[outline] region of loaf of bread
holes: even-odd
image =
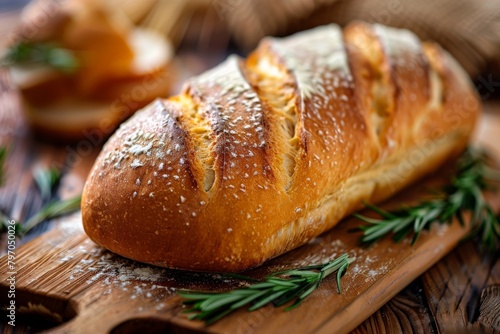
[[[135,27],[107,2],[99,0],[70,0],[59,2],[52,0],[33,0],[21,12],[19,25],[13,32],[7,49],[0,48],[0,57],[8,64],[13,83],[19,90],[24,113],[33,131],[43,137],[57,142],[87,140],[95,134],[103,138],[109,135],[125,120],[136,111],[160,96],[166,97],[173,80],[171,63],[173,56],[172,46],[163,36],[153,31]],[[50,12],[50,21],[46,16]]]
[[[281,39],[268,38],[245,60],[233,56],[212,70],[188,81],[180,95],[154,102],[121,126],[104,147],[89,176],[83,193],[82,212],[85,231],[92,240],[111,251],[131,259],[165,267],[199,271],[237,272],[253,267],[305,243],[332,227],[344,217],[362,206],[363,201],[377,203],[439,167],[444,161],[465,148],[479,114],[480,104],[466,74],[446,52],[433,43],[421,43],[412,32],[358,22],[342,30],[338,26],[328,25]]]

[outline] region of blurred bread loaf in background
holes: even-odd
[[[105,136],[113,132],[117,126],[134,112],[158,97],[169,96],[172,77],[170,66],[173,55],[172,47],[164,37],[152,31],[135,27],[127,17],[104,1],[92,0],[69,0],[62,3],[52,0],[39,0],[29,4],[21,13],[21,23],[10,36],[9,47],[4,53],[4,58],[9,66],[13,82],[19,89],[28,120],[34,130],[46,137],[58,140],[71,141],[81,139],[86,131],[97,130]]]

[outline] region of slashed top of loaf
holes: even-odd
[[[446,57],[438,47],[428,44],[423,47],[413,34],[379,26],[357,23],[342,31],[334,24],[284,38],[266,38],[246,60],[233,56],[215,68],[187,82],[181,94],[165,100],[159,100],[135,115],[116,132],[105,146],[94,167],[86,187],[86,215],[93,217],[94,240],[106,240],[106,246],[123,255],[133,257],[135,245],[124,245],[119,241],[128,239],[147,240],[153,245],[141,259],[147,262],[178,268],[209,270],[220,268],[231,271],[253,266],[306,242],[332,226],[359,203],[351,203],[348,198],[368,200],[377,192],[377,179],[355,190],[358,194],[348,194],[344,191],[347,180],[395,159],[410,148],[452,132],[469,134],[477,104],[460,113],[468,121],[454,122],[452,112],[461,108],[460,96],[471,97],[471,88],[456,80],[456,70],[446,65]],[[404,175],[390,175],[382,181],[388,184],[391,177],[404,179]],[[199,244],[204,244],[204,254],[197,254]]]

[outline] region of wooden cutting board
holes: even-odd
[[[346,252],[357,258],[342,279],[343,293],[337,294],[335,278],[329,278],[299,307],[289,312],[268,306],[254,312],[240,310],[207,328],[203,323],[188,320],[176,291],[180,289],[221,290],[237,286],[239,281],[219,275],[192,273],[159,268],[124,259],[101,248],[88,239],[82,229],[80,214],[62,219],[58,228],[20,247],[16,253],[16,303],[19,317],[50,320],[54,326],[49,331],[53,333],[83,333],[184,332],[248,333],[302,333],[307,332],[330,333],[343,333],[353,329],[457,245],[468,231],[456,222],[449,226],[434,226],[429,232],[425,232],[413,247],[407,239],[397,244],[388,238],[369,248],[361,247],[358,242],[360,234],[348,231],[361,223],[355,219],[348,219],[308,244],[273,260],[247,274],[257,278],[273,271],[324,262]],[[384,206],[392,207],[420,199],[429,189],[445,181],[445,177],[437,175],[399,195]],[[7,306],[8,274],[2,269],[0,276],[0,306]],[[500,206],[500,197],[490,199],[497,210]],[[5,256],[0,261],[6,262]]]

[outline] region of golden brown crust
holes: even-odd
[[[409,32],[356,22],[342,31],[335,25],[322,27],[284,39],[266,39],[247,60],[232,58],[214,69],[189,81],[180,95],[166,100],[158,100],[138,113],[112,136],[97,160],[84,189],[82,208],[84,228],[92,240],[116,253],[140,261],[173,268],[206,271],[242,271],[307,242],[359,207],[363,200],[380,201],[437,167],[466,144],[480,110],[478,101],[464,73],[443,50],[432,44],[422,44]]]

